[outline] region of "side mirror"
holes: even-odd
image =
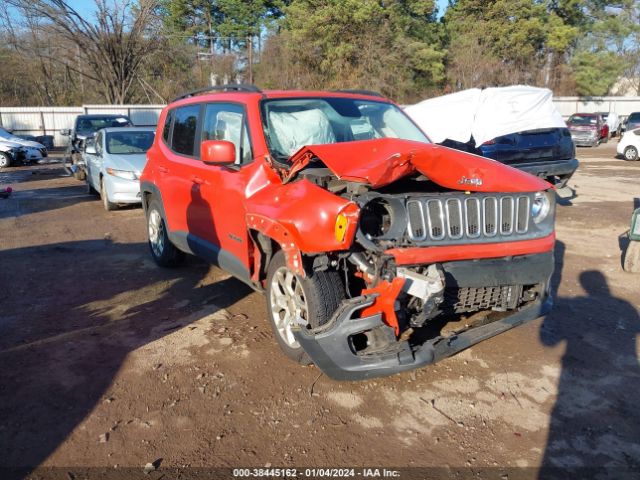
[[[88,154],[95,155],[97,154],[95,144],[88,144],[85,148],[85,153]]]
[[[70,136],[71,134],[71,130],[69,129],[61,129],[60,132],[61,135],[64,136]]]
[[[230,165],[235,163],[236,157],[235,145],[232,142],[224,140],[209,140],[201,143],[201,159],[205,164],[212,165]]]

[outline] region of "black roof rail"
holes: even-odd
[[[254,85],[248,84],[226,84],[224,85],[219,85],[206,87],[189,92],[184,93],[181,95],[173,99],[171,103],[182,99],[209,92],[213,92],[217,91],[224,92],[230,92],[235,91],[235,92],[258,93],[263,93],[260,89]]]
[[[333,92],[344,93],[358,94],[378,97],[385,98],[381,93],[369,90],[359,89],[340,89],[336,90],[332,90]]]

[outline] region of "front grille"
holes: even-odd
[[[450,288],[445,290],[444,303],[444,311],[457,314],[486,310],[493,310],[504,311],[516,308],[520,303],[523,288],[522,285],[510,285],[508,286],[480,287]]]
[[[572,137],[579,139],[588,139],[593,137],[592,132],[588,131],[573,131],[572,133],[571,131]]]
[[[531,197],[526,194],[514,195],[459,196],[447,198],[412,198],[407,201],[408,223],[408,238],[414,242],[430,241],[443,242],[467,239],[510,237],[527,234],[530,224]]]

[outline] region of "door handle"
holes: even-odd
[[[192,176],[191,178],[192,182],[196,184],[201,185],[205,182],[204,181],[202,178],[196,176]]]
[[[167,173],[169,172],[168,168],[161,166],[159,166],[157,167],[159,172],[162,173]]]

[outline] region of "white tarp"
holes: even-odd
[[[566,128],[566,124],[552,102],[552,92],[548,89],[525,86],[511,86],[481,89],[471,89],[448,95],[425,100],[417,104],[406,107],[405,111],[435,143],[440,143],[447,139],[465,143],[469,141],[472,136],[477,146],[497,137],[522,131],[546,128]]]

